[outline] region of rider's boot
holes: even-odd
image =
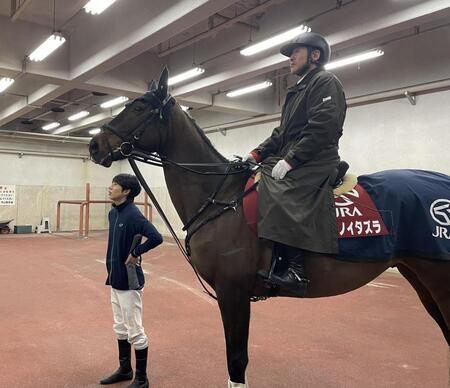
[[[131,346],[127,340],[118,340],[119,356],[119,368],[110,376],[101,380],[99,384],[105,385],[114,384],[121,381],[131,380],[133,377],[133,371],[131,365]]]
[[[299,249],[285,246],[283,259],[287,264],[287,268],[281,272],[272,269],[269,273],[269,278],[265,281],[270,285],[278,286],[280,288],[281,294],[288,296],[304,297],[306,293],[306,289],[309,282],[306,276],[302,251]]]

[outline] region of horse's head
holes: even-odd
[[[127,104],[120,114],[107,124],[103,125],[99,134],[93,137],[89,145],[90,156],[93,161],[106,167],[110,167],[113,161],[125,159],[136,146],[148,152],[159,152],[164,140],[165,133],[164,129],[170,107],[174,104],[174,100],[168,93],[168,72],[165,68],[161,75],[158,85],[152,81],[149,92]]]

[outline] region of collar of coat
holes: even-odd
[[[113,202],[112,206],[118,210],[120,212],[129,204],[133,202],[134,201],[127,199],[129,200],[127,200],[119,205],[115,205]]]
[[[288,88],[288,92],[295,92],[299,90],[304,89],[309,82],[313,76],[319,72],[324,70],[325,69],[321,66],[316,68],[312,70],[303,77],[299,83],[292,86],[293,87]]]

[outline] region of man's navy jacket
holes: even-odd
[[[132,201],[127,201],[117,206],[113,205],[108,215],[109,221],[109,232],[106,262],[108,276],[106,281],[106,285],[110,285],[114,288],[120,290],[129,290],[127,269],[125,262],[129,255],[134,236],[140,234],[148,239],[145,242],[139,245],[131,252],[133,256],[137,257],[162,243],[163,240],[161,235],[156,229],[143,215]],[[139,285],[139,289],[143,288],[145,281],[143,272],[141,266],[135,266]]]

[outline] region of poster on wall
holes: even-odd
[[[14,206],[15,204],[15,185],[1,185],[0,183],[0,206]]]

